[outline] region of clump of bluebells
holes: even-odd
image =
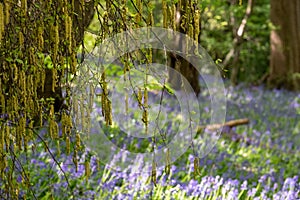
[[[157,182],[155,186],[150,179],[151,174],[140,174],[139,171],[130,171],[124,172],[120,171],[116,171],[108,167],[102,168],[101,176],[97,176],[99,173],[99,164],[93,156],[91,166],[93,174],[87,181],[84,178],[84,166],[79,167],[77,174],[72,167],[64,169],[66,173],[70,173],[70,177],[73,181],[77,180],[73,194],[68,191],[64,191],[68,186],[65,181],[59,182],[54,184],[54,196],[60,199],[70,198],[83,199],[227,199],[289,199],[293,200],[299,198],[300,184],[299,176],[285,178],[282,183],[275,182],[275,177],[268,175],[263,175],[256,181],[249,182],[246,180],[242,181],[237,179],[231,178],[226,179],[219,175],[214,176],[206,174],[200,175],[196,177],[193,176],[193,164],[191,161],[195,158],[190,155],[188,161],[184,167],[178,169],[174,164],[171,168],[170,174],[166,174],[163,167],[157,170]],[[184,176],[179,179],[178,172],[183,172]],[[132,166],[132,169],[136,169],[136,166]],[[60,174],[60,180],[64,180]]]
[[[251,123],[247,126],[236,127],[233,131],[243,136],[244,140],[238,142],[230,139],[221,137],[216,145],[206,157],[199,159],[199,174],[195,175],[193,162],[195,158],[191,148],[171,166],[169,175],[164,168],[158,168],[156,172],[156,185],[151,180],[151,173],[140,173],[141,169],[136,166],[129,166],[127,171],[115,170],[106,166],[91,152],[81,152],[78,167],[76,171],[71,155],[67,156],[63,154],[63,149],[57,160],[60,166],[45,152],[41,153],[42,145],[38,146],[35,152],[20,158],[32,178],[30,191],[20,191],[20,197],[26,193],[29,198],[33,197],[33,192],[37,199],[47,199],[52,197],[56,199],[161,199],[255,199],[291,199],[289,200],[300,199],[300,182],[299,178],[300,160],[299,136],[300,124],[300,95],[296,93],[280,90],[267,91],[262,87],[246,87],[241,86],[237,88],[229,88],[227,94],[228,101],[227,120],[248,117]],[[209,110],[209,96],[204,91],[201,97],[203,109]],[[86,178],[86,169],[85,162],[89,159],[90,176]],[[52,154],[57,155],[55,146],[50,143]],[[4,190],[0,182],[0,193]],[[204,120],[210,116],[204,116]],[[22,181],[19,177],[16,181]]]

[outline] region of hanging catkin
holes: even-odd
[[[55,66],[56,62],[56,61],[59,49],[59,28],[57,24],[51,26],[51,41],[53,45],[52,46],[52,61]],[[58,23],[57,21],[56,23]]]
[[[86,181],[88,181],[88,179],[90,176],[91,171],[90,166],[90,160],[87,159],[84,164],[85,168],[85,173]]]
[[[42,21],[40,25],[38,28],[37,33],[38,49],[41,51],[45,50],[44,49],[44,36],[43,38],[44,30],[44,24]]]
[[[194,179],[196,179],[196,177],[200,174],[199,171],[199,159],[200,158],[196,157],[194,159]]]
[[[78,133],[76,133],[76,150],[80,150],[81,148],[81,143],[80,134]]]
[[[7,25],[9,23],[10,19],[10,4],[9,0],[4,0],[5,11],[4,12],[5,17],[4,24]]]
[[[138,10],[137,12],[138,12],[136,15],[136,23],[137,27],[141,26],[142,12],[142,4],[141,0],[136,0],[136,6]]]
[[[144,89],[144,99],[143,108],[144,106],[142,120],[144,124],[145,128],[145,133],[148,133],[148,92],[146,86]]]
[[[27,11],[27,0],[21,0],[21,5],[22,15],[25,16]]]
[[[65,21],[65,34],[66,38],[65,38],[68,45],[68,52],[71,53],[72,51],[72,20],[70,16],[68,15],[67,14]]]
[[[154,159],[152,163],[151,179],[151,180],[156,187],[156,181],[157,183],[156,178],[157,178],[156,175],[157,177],[156,164]]]
[[[19,34],[19,47],[21,51],[24,49],[24,36],[22,32],[23,31],[19,31],[18,36]]]
[[[198,40],[198,37],[200,33],[200,12],[198,9],[195,11],[194,18],[194,39],[196,42],[196,43],[200,42]]]
[[[170,173],[171,160],[170,157],[170,151],[171,150],[167,149],[166,154],[166,161],[165,172],[168,176]]]
[[[70,145],[70,138],[68,135],[66,138],[66,142],[65,140],[66,144],[66,154],[69,155],[71,150]]]
[[[167,15],[167,5],[166,0],[162,0],[162,5],[163,19],[163,28],[168,28],[167,21],[168,20]]]

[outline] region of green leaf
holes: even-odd
[[[5,59],[7,60],[5,61],[9,62],[13,62],[14,60],[10,57],[9,57]]]
[[[16,62],[22,64],[24,63],[23,60],[16,58],[18,59],[15,59]]]

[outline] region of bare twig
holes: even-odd
[[[48,146],[45,140],[33,129],[29,127],[28,128],[32,130],[35,135],[40,139],[46,148],[51,157],[56,164],[58,166],[62,173],[66,181],[69,188],[71,188],[68,178],[65,172],[62,168],[59,163],[56,159],[55,157]],[[73,193],[72,189],[71,192]]]

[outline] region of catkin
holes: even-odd
[[[81,2],[81,9],[82,13],[80,14],[82,14],[82,18],[86,17],[85,16],[85,11],[84,13],[85,9],[85,1],[87,0],[81,0],[80,4]]]
[[[154,160],[153,159],[152,166],[151,179],[155,186],[157,181],[156,180],[156,174],[157,176],[156,171],[157,173],[156,168],[156,164]]]
[[[5,139],[4,141],[5,137],[5,133],[4,130],[5,132],[4,125],[2,124],[0,124],[1,125],[3,126],[0,126],[0,153],[3,153],[5,143]]]
[[[89,110],[92,110],[93,106],[94,98],[95,93],[94,95],[94,90],[95,90],[93,85],[91,83],[90,85],[90,89],[89,87],[90,92],[89,97]]]
[[[189,37],[193,39],[194,37],[194,29],[193,24],[189,24],[188,35]]]
[[[54,130],[53,125],[53,121],[54,120],[50,119],[49,123],[49,127],[48,131],[49,129],[49,134],[52,141],[54,139],[53,128]]]
[[[40,73],[41,87],[42,92],[44,92],[44,88],[46,76],[46,72],[45,69],[42,69]]]
[[[141,109],[142,106],[142,92],[141,88],[138,88],[138,95],[137,93],[138,104]]]
[[[76,149],[79,150],[80,150],[81,146],[81,142],[80,135],[79,133],[76,133]]]
[[[57,122],[53,120],[53,135],[54,139],[58,139],[59,137],[59,128],[57,123],[55,123]]]
[[[145,132],[148,133],[148,92],[146,86],[144,89],[144,105],[143,103],[144,107],[142,121],[144,122],[145,128]],[[147,84],[147,79],[146,82]]]
[[[168,27],[167,24],[167,19],[168,21],[167,14],[167,4],[165,0],[162,0],[162,4],[163,18],[163,28],[167,28]]]
[[[60,157],[61,152],[60,148],[60,144],[59,140],[56,141],[57,151],[57,156]]]
[[[170,173],[171,160],[170,159],[170,153],[169,149],[167,149],[166,156],[166,164],[165,171],[168,176]]]
[[[70,138],[68,135],[66,138],[66,152],[68,156],[70,153]]]
[[[16,81],[18,80],[18,73],[19,75],[17,66],[14,62],[12,66],[12,67],[14,71],[14,76],[13,80]]]
[[[22,32],[23,31],[19,31],[18,35],[19,37],[19,44],[21,51],[23,50],[24,46],[24,36]]]
[[[21,7],[23,15],[25,16],[27,11],[27,0],[21,0]]]
[[[26,119],[26,117],[21,117],[21,119],[19,121],[19,131],[15,134],[17,134],[18,141],[17,141],[19,149],[21,149],[22,139],[23,138],[25,137]]]
[[[108,99],[107,98],[108,106],[107,110],[108,120],[108,125],[112,125],[112,105],[110,100]]]
[[[61,117],[62,131],[62,137],[65,138],[66,134],[66,116],[65,112],[63,112]]]
[[[38,47],[40,51],[43,51],[44,47],[44,38],[43,36],[44,32],[44,28],[42,23],[38,28],[38,34],[37,32],[38,38],[37,36],[38,43]]]
[[[86,160],[84,164],[85,166],[85,172],[86,180],[87,182],[90,175],[91,172],[90,167],[90,161]]]
[[[198,42],[198,37],[200,33],[200,11],[198,10],[195,11],[194,20],[194,39],[198,44],[199,40]]]
[[[52,61],[55,65],[56,61],[56,59],[58,54],[59,44],[59,30],[58,25],[54,25],[51,27],[52,31],[52,37],[51,39],[53,43],[53,56],[52,54],[53,58]]]
[[[10,6],[8,1],[4,1],[5,9],[5,23],[4,21],[5,25],[9,23],[10,19]]]
[[[194,162],[194,177],[196,180],[196,176],[200,175],[199,174],[199,158],[197,157],[195,157]]]
[[[76,52],[74,51],[72,51],[71,56],[71,74],[75,74],[76,72],[77,60],[76,56]]]
[[[52,103],[50,106],[50,111],[49,115],[51,118],[54,117],[54,105]]]
[[[174,3],[172,6],[172,19],[174,20],[171,20],[173,30],[176,31],[177,16],[177,11],[176,6]]]
[[[29,62],[32,66],[33,65],[36,63],[36,57],[35,50],[32,46],[30,49],[29,47]]]
[[[138,8],[138,12],[136,16],[136,20],[137,26],[140,26],[141,20],[142,5],[142,4],[141,0],[136,0],[136,7]]]
[[[66,38],[65,38],[67,42],[68,46],[68,52],[71,53],[72,51],[72,20],[70,16],[68,15],[67,14],[65,21],[65,34]]]
[[[5,27],[5,23],[4,19],[5,21],[4,16],[4,8],[2,3],[0,3],[0,42],[1,42],[3,35]]]
[[[57,78],[58,80],[57,74],[57,70],[53,68],[52,69],[52,92],[55,92],[55,88],[57,87]]]

